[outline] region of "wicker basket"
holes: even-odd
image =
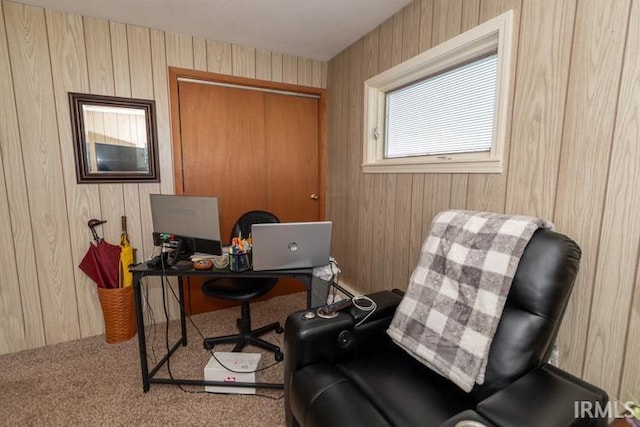
[[[133,286],[121,288],[111,289],[98,288],[98,294],[104,317],[106,341],[108,343],[116,343],[128,340],[134,336],[137,330],[136,323],[136,316],[134,307],[133,290]]]

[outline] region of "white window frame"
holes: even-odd
[[[513,39],[513,10],[505,13],[459,35],[394,67],[367,80],[364,84],[364,100],[363,163],[362,168],[364,173],[502,173],[502,163],[507,127],[507,117],[511,79]],[[398,88],[461,65],[490,53],[497,53],[496,99],[494,115],[492,149],[487,152],[393,158],[384,158],[385,133],[386,94]]]

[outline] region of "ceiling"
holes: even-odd
[[[411,0],[12,0],[18,2],[55,10],[59,10],[162,30],[203,37],[209,39],[327,61],[406,5]]]

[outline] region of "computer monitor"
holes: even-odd
[[[167,240],[167,235],[172,236],[173,242],[179,242],[181,246],[181,251],[187,254],[195,252],[202,252],[217,255],[221,254],[220,232],[218,202],[217,197],[200,196],[151,194],[150,199],[154,238],[154,244],[158,245],[161,240]]]

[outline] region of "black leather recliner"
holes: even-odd
[[[491,346],[484,384],[475,386],[469,394],[417,361],[390,340],[385,332],[403,295],[401,291],[382,291],[369,295],[379,307],[361,326],[354,326],[367,314],[353,307],[332,319],[319,318],[305,319],[303,311],[289,315],[285,327],[285,401],[287,426],[317,427],[398,426],[453,426],[461,420],[476,420],[488,426],[540,427],[587,426],[607,426],[606,419],[581,418],[578,408],[590,405],[604,408],[609,399],[604,391],[546,363],[550,355],[577,274],[581,252],[577,244],[563,234],[541,229],[534,233],[522,256],[512,284],[498,328]]]

